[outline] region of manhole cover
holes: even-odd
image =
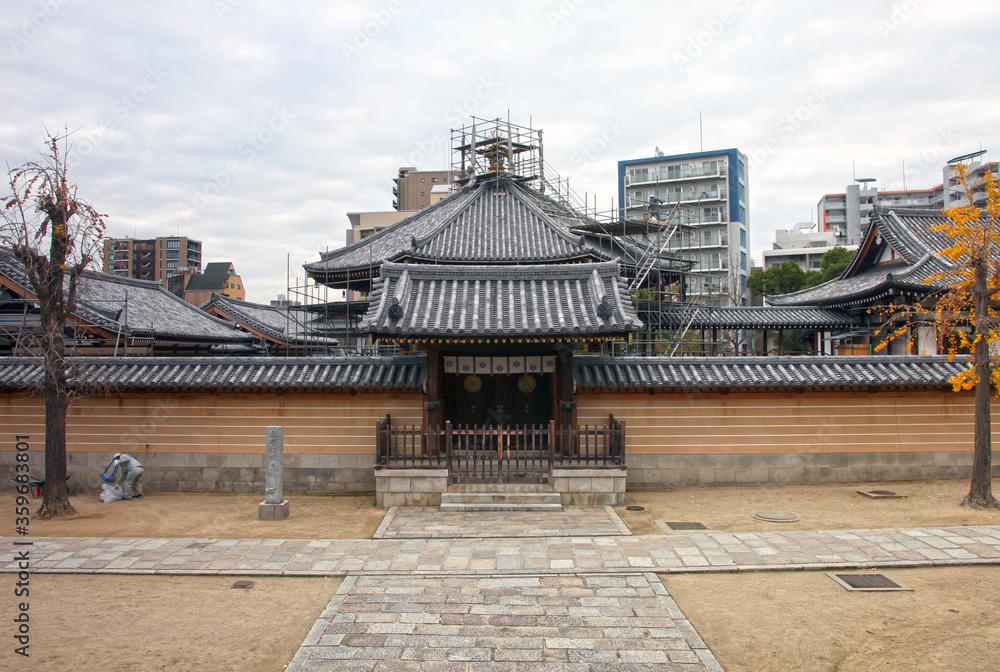
[[[858,490],[857,492],[862,495],[871,498],[905,498],[907,496],[890,490],[879,490]]]
[[[644,511],[645,507],[637,505],[631,505],[626,507],[626,510],[631,511]]]
[[[800,519],[796,514],[783,512],[754,512],[751,517],[761,521],[776,523],[790,523],[799,521]]]
[[[250,580],[239,580],[233,583],[231,588],[242,589],[250,589],[254,585],[254,581]]]
[[[865,592],[912,591],[910,587],[895,581],[883,574],[877,573],[827,573],[831,578],[848,590],[853,591]]]
[[[703,524],[696,522],[666,522],[667,526],[674,530],[701,530],[708,529]]]

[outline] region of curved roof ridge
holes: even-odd
[[[414,236],[411,243],[411,249],[415,249],[424,245],[437,236],[473,205],[477,197],[482,197],[478,192],[490,185],[489,181],[478,184],[474,185],[470,192],[471,196],[448,216],[444,218],[426,234],[420,237]]]
[[[553,230],[567,241],[578,246],[585,241],[584,235],[570,233],[569,230],[555,223],[550,215],[546,213],[535,203],[530,199],[525,191],[525,187],[515,182],[511,182],[512,186],[516,187],[514,191],[515,196],[533,212],[542,219],[543,223]]]
[[[426,207],[389,226],[377,230],[370,235],[348,245],[321,254],[321,261],[305,264],[306,269],[318,267],[327,262],[346,255],[359,249],[381,242],[385,238],[399,235],[400,231],[439,210],[456,205],[455,199],[463,197],[470,198],[474,191],[463,188],[448,197]]]

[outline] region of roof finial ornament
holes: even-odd
[[[399,304],[399,299],[394,296],[391,300],[391,304],[388,310],[388,315],[391,320],[395,321],[401,319],[403,315],[403,308]]]
[[[597,309],[597,313],[600,318],[608,322],[612,316],[613,312],[607,293],[603,298]]]

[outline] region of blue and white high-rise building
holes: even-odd
[[[665,248],[694,263],[687,288],[688,299],[707,305],[726,306],[748,305],[750,298],[745,284],[750,270],[747,156],[736,148],[665,156],[659,150],[654,157],[618,161],[618,176],[620,215],[632,220],[649,222],[657,232],[648,234],[651,242],[666,240]]]

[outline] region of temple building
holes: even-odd
[[[571,203],[545,176],[540,132],[496,119],[453,130],[457,187],[452,194],[341,249],[322,253],[304,269],[322,287],[347,291],[346,305],[302,323],[248,302],[215,295],[201,315],[230,347],[262,341],[269,354],[301,355],[321,337],[339,341],[320,356],[132,357],[69,357],[69,383],[80,393],[67,418],[69,468],[73,488],[96,488],[95,477],[115,450],[142,455],[150,490],[262,491],[265,428],[285,427],[284,484],[289,492],[375,491],[378,505],[444,505],[454,489],[518,484],[546,491],[561,505],[623,504],[626,488],[696,484],[826,482],[966,477],[972,462],[973,411],[971,393],[952,393],[949,381],[964,365],[940,356],[870,354],[868,306],[924,296],[932,286],[923,283],[942,267],[940,241],[923,232],[931,215],[879,214],[851,267],[838,280],[750,309],[691,306],[685,281],[692,262],[675,257],[651,221],[603,221]],[[33,447],[43,445],[44,406],[36,391],[42,374],[39,357],[0,357],[0,442],[30,435]],[[777,333],[791,328],[814,334],[820,355],[748,356],[747,332]],[[930,337],[916,329],[908,353],[929,347]],[[844,342],[865,349],[865,356],[842,356]],[[332,319],[344,319],[344,337],[324,325]],[[105,332],[119,319],[108,310]]]

